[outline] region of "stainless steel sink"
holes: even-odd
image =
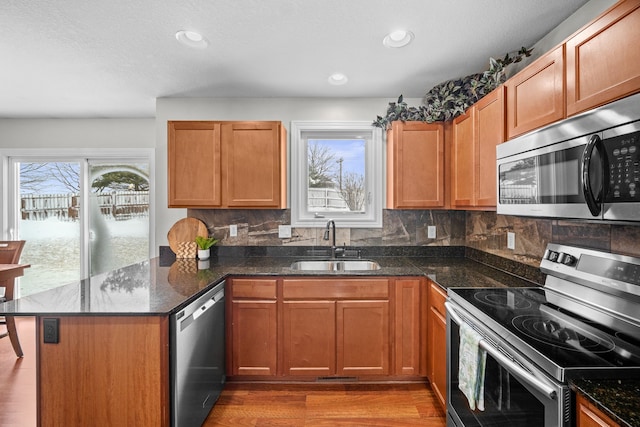
[[[376,262],[371,260],[353,259],[355,260],[305,260],[295,261],[291,266],[292,270],[307,271],[357,271],[376,270],[380,269],[380,265]]]

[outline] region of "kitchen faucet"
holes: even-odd
[[[336,245],[336,231],[335,224],[334,220],[329,220],[326,225],[326,228],[324,232],[324,240],[330,240],[330,232],[332,232],[331,237],[331,258],[335,258],[339,255],[342,257],[347,257],[349,252],[354,253],[353,257],[356,256],[360,259],[362,256],[360,249],[347,249],[346,242],[343,247],[338,248]]]
[[[334,220],[329,220],[326,225],[326,228],[324,234],[324,240],[330,240],[329,235],[330,231],[332,231],[331,240],[331,258],[335,258],[336,256],[336,237],[335,224]]]

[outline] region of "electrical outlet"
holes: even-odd
[[[431,239],[435,239],[436,237],[436,226],[428,226],[427,231],[427,237]]]
[[[513,250],[515,249],[515,233],[511,232],[508,232],[507,235],[507,248]]]
[[[289,225],[279,225],[279,238],[291,238],[291,226]]]
[[[237,237],[237,225],[234,224],[229,226],[229,233],[230,237]]]
[[[43,343],[50,343],[55,344],[59,343],[59,329],[58,325],[60,320],[56,318],[43,318]]]

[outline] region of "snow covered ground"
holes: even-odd
[[[20,262],[31,264],[31,268],[25,270],[25,274],[20,280],[20,295],[24,296],[80,279],[80,223],[72,221],[62,221],[54,218],[41,221],[20,221],[20,238],[27,241]],[[103,222],[99,228],[101,236],[100,244],[96,246],[96,232],[92,233],[92,253],[95,259],[93,270],[107,271],[147,259],[149,252],[148,235],[149,229],[148,218],[144,217],[118,221],[102,216]]]

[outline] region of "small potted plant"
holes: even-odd
[[[195,241],[198,247],[198,258],[201,260],[207,260],[210,256],[210,248],[219,241],[213,237],[196,236]]]

